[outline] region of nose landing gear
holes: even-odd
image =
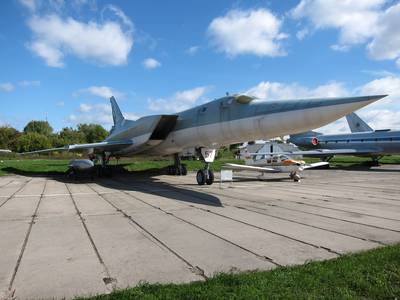
[[[196,177],[197,183],[200,185],[205,185],[205,184],[209,185],[213,184],[214,180],[214,174],[212,170],[210,168],[210,163],[214,162],[216,151],[217,150],[213,149],[199,148],[198,151],[199,155],[205,163],[205,165],[204,169],[202,169],[198,170]]]
[[[209,169],[209,165],[207,162],[206,165],[205,169],[202,169],[198,170],[196,177],[197,183],[200,185],[206,185],[204,184],[211,185],[214,181],[214,175],[213,171]]]

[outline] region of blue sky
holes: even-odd
[[[134,118],[149,114],[175,112],[221,96],[227,92],[252,94],[260,98],[275,99],[389,93],[390,97],[359,112],[375,128],[400,128],[400,1],[370,0],[222,1],[171,1],[19,0],[0,2],[0,125],[11,125],[21,130],[27,122],[33,119],[47,119],[56,130],[82,122],[97,122],[108,128],[112,125],[108,97],[114,94],[127,117]],[[343,131],[348,129],[341,120],[324,128],[325,132]]]

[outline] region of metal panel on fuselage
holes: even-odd
[[[373,150],[377,153],[382,153],[391,154],[400,153],[400,131],[375,131],[371,132],[364,132],[348,134],[332,135],[321,135],[317,136],[319,142],[317,146],[307,145],[307,148],[312,149],[357,149],[362,150],[366,149]]]

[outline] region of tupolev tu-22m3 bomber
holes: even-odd
[[[118,106],[114,97],[110,97],[114,124],[108,137],[102,142],[86,144],[77,144],[25,153],[42,153],[56,151],[87,151],[90,160],[79,160],[79,165],[88,166],[93,166],[92,160],[96,157],[100,157],[102,167],[106,168],[110,157],[125,157],[138,155],[155,156],[174,156],[175,164],[169,168],[169,174],[186,175],[187,169],[180,161],[179,153],[188,148],[195,148],[198,155],[204,163],[204,169],[198,170],[196,178],[199,185],[212,184],[215,176],[209,166],[214,161],[216,150],[222,146],[245,141],[269,138],[302,132],[325,125],[386,96],[380,95],[338,98],[325,98],[290,100],[259,100],[249,95],[229,95],[175,114],[146,116],[134,121],[125,119]]]

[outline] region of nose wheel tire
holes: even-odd
[[[208,178],[206,180],[206,184],[209,185],[213,184],[214,180],[214,174],[210,169],[208,172]]]
[[[210,170],[199,170],[197,173],[196,178],[198,185],[205,185],[205,184],[209,185],[213,184],[214,180],[214,173]]]
[[[199,170],[197,173],[196,178],[198,185],[204,185],[206,182],[206,175],[204,170]]]

